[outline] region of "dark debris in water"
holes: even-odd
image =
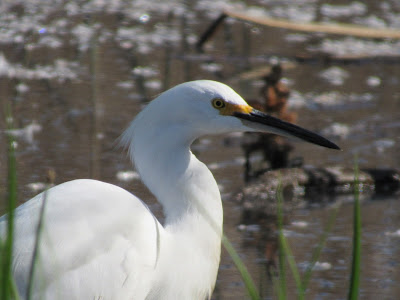
[[[319,168],[313,167],[289,168],[269,171],[248,183],[239,194],[237,198],[241,203],[244,209],[245,214],[249,215],[253,212],[258,215],[262,212],[266,215],[276,214],[277,209],[277,193],[279,186],[281,186],[283,197],[284,209],[289,210],[307,205],[311,203],[318,203],[320,204],[329,203],[341,196],[352,196],[354,192],[354,170],[351,168],[337,166],[333,167]],[[389,194],[397,193],[400,189],[400,170],[396,169],[366,169],[360,171],[358,175],[359,189],[360,195],[364,197],[382,193]]]
[[[250,181],[236,197],[243,207],[241,217],[241,224],[238,228],[243,232],[243,246],[256,246],[264,259],[262,263],[267,276],[271,278],[277,271],[278,240],[277,233],[277,197],[278,189],[282,190],[284,218],[284,224],[288,224],[290,213],[295,209],[317,204],[322,205],[347,198],[354,199],[354,170],[350,168],[340,167],[319,168],[313,167],[304,167],[300,168],[289,168],[269,171]],[[359,171],[358,178],[360,197],[365,198],[374,194],[389,193],[397,193],[400,189],[400,169],[367,169]]]

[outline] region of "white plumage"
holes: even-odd
[[[338,148],[334,144],[317,135],[254,110],[228,86],[212,81],[195,81],[182,84],[162,94],[148,105],[133,121],[122,136],[121,142],[129,148],[129,154],[144,183],[162,204],[166,218],[165,224],[161,225],[143,202],[128,192],[114,185],[88,179],[74,180],[51,188],[46,195],[47,200],[38,262],[34,279],[33,299],[198,299],[209,299],[214,287],[219,266],[223,216],[221,199],[217,185],[210,171],[190,151],[190,145],[197,138],[205,134],[218,134],[233,131],[270,131],[293,136],[330,148]],[[16,211],[13,272],[21,297],[26,296],[36,229],[44,192],[19,207]],[[5,235],[6,217],[1,217],[0,222],[1,235]]]

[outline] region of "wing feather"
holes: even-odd
[[[46,197],[46,204],[38,265],[35,275],[35,298],[47,299],[128,299],[135,295],[135,299],[143,298],[134,292],[139,285],[144,297],[151,285],[152,275],[157,262],[160,238],[164,233],[164,229],[142,201],[122,188],[96,180],[80,179],[61,184],[39,195],[17,208],[16,213],[13,270],[17,285],[23,297],[25,296],[34,245],[36,231],[41,207]],[[0,220],[0,233],[4,234],[6,221],[4,216]]]

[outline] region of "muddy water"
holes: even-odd
[[[162,217],[160,207],[136,177],[124,151],[116,146],[116,139],[146,102],[166,88],[184,81],[203,78],[219,80],[231,85],[245,98],[256,98],[261,84],[259,80],[236,80],[241,73],[264,65],[269,61],[302,53],[315,56],[323,53],[361,55],[400,55],[400,42],[392,40],[368,40],[319,34],[301,34],[228,20],[205,47],[205,54],[199,56],[193,49],[194,42],[223,7],[243,9],[247,4],[209,1],[174,3],[155,5],[140,1],[129,3],[118,1],[104,7],[96,1],[82,2],[66,1],[50,5],[45,0],[16,4],[2,3],[0,39],[0,94],[2,103],[10,103],[13,112],[18,164],[19,199],[21,203],[38,193],[41,183],[45,182],[48,169],[54,169],[57,183],[77,178],[95,178],[124,187],[147,201],[158,216]],[[361,168],[399,167],[400,64],[373,61],[341,65],[303,64],[285,72],[285,81],[292,90],[290,101],[291,109],[297,112],[299,125],[322,133],[339,144],[344,151],[337,152],[297,143],[294,156],[303,156],[306,164],[324,166],[337,164],[351,166],[357,153]],[[400,295],[398,284],[400,275],[400,204],[398,195],[381,199],[365,199],[362,206],[363,224],[363,246],[361,294],[363,299],[398,299]],[[200,159],[210,166],[221,188],[225,212],[225,232],[234,244],[266,298],[273,295],[256,239],[247,237],[236,228],[240,221],[241,208],[233,199],[243,185],[242,151],[237,143],[225,144],[225,137],[205,137],[193,146]],[[379,2],[352,2],[334,6],[317,1],[287,2],[253,1],[247,5],[276,17],[285,17],[293,20],[350,22],[376,27],[390,26],[400,28],[400,6],[396,0]],[[352,208],[350,203],[342,203],[336,221],[313,277],[308,295],[310,299],[346,299],[350,268]],[[287,235],[299,267],[304,269],[334,207],[329,205],[294,211],[287,219]],[[247,297],[241,280],[229,257],[224,252],[214,299],[243,299]],[[0,194],[5,195],[6,161],[6,141],[3,129],[0,137]],[[295,298],[294,283],[289,278],[289,299]],[[5,128],[5,118],[0,118],[1,129]],[[0,109],[3,117],[5,104]]]

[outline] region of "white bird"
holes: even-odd
[[[26,297],[35,238],[41,206],[46,196],[46,202],[40,246],[31,299],[135,299],[209,299],[213,291],[220,261],[221,238],[223,229],[223,212],[220,194],[215,180],[208,168],[191,153],[190,146],[195,139],[206,134],[219,134],[234,131],[266,131],[297,138],[329,148],[339,149],[335,144],[314,133],[255,110],[228,86],[214,81],[200,80],[181,84],[165,92],[151,102],[138,115],[122,135],[121,142],[129,148],[129,153],[143,182],[162,204],[166,219],[164,225],[160,224],[142,201],[127,191],[117,186],[95,180],[83,179],[63,183],[48,190],[46,195],[41,193],[16,209],[13,263],[13,272],[17,287],[22,297]],[[0,219],[0,236],[5,236],[6,216]]]

